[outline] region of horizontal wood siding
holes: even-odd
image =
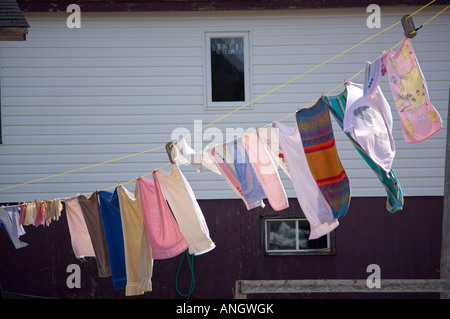
[[[25,13],[30,26],[27,42],[1,42],[1,107],[3,143],[0,147],[0,188],[6,187],[160,147],[170,140],[175,129],[184,127],[192,133],[196,119],[206,125],[231,111],[204,109],[204,80],[203,35],[208,30],[235,31],[251,31],[253,99],[264,94],[396,22],[405,14],[415,11],[418,7],[382,7],[382,29],[368,29],[366,8],[290,10],[284,11],[173,12],[145,13],[82,13],[81,29],[67,29],[66,24],[67,13]],[[221,130],[261,126],[281,118],[318,99],[323,92],[328,92],[363,68],[365,61],[371,61],[402,39],[402,27],[398,25],[385,33],[256,102],[251,108],[242,110],[213,125]],[[108,164],[6,190],[0,192],[0,202],[13,202],[44,198],[65,197],[112,187],[119,182],[127,182],[166,164],[169,159],[162,149]],[[445,129],[421,144],[407,145],[403,140],[397,113],[393,107],[394,133],[397,151],[394,167],[406,196],[443,196],[445,154]],[[442,116],[446,128],[450,71],[449,10],[422,28],[412,42],[429,87],[431,100]],[[349,142],[338,126],[334,123],[339,154],[350,178],[353,196],[386,196],[378,180]],[[211,172],[197,173],[189,166],[184,171],[198,199],[237,198],[226,182]],[[419,26],[440,10],[442,6],[431,6],[413,18]],[[383,79],[381,87],[387,99],[393,104],[387,81]],[[281,173],[288,196],[294,196],[291,182]],[[295,125],[293,116],[283,122],[288,125]],[[362,82],[362,74],[353,81]]]

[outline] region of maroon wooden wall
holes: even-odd
[[[150,1],[146,0],[79,0],[75,2],[71,0],[16,0],[23,12],[66,12],[67,6],[73,3],[80,5],[82,12],[100,12],[127,11],[131,12],[142,11],[206,11],[229,10],[270,10],[314,8],[360,7],[366,7],[375,2],[372,0],[325,0],[320,1],[314,0],[217,0],[213,1],[207,0],[154,0]],[[396,0],[395,5],[425,5],[428,1],[418,0]],[[394,5],[390,0],[377,0],[376,4],[383,6]],[[441,5],[445,4],[445,0],[438,0],[432,5]]]
[[[190,299],[232,299],[235,279],[364,279],[368,277],[366,269],[369,264],[378,264],[381,268],[381,279],[420,279],[439,278],[439,268],[443,201],[443,197],[406,197],[403,212],[391,214],[385,210],[385,198],[353,198],[347,215],[340,219],[340,225],[335,231],[335,254],[328,256],[266,256],[262,250],[262,216],[299,214],[300,209],[296,199],[290,199],[290,208],[282,213],[275,214],[268,205],[263,209],[246,210],[241,200],[203,200],[199,201],[207,222],[211,235],[217,247],[207,254],[194,258],[195,290]],[[22,240],[30,244],[26,248],[15,250],[4,229],[0,229],[0,282],[4,291],[38,296],[58,298],[86,298],[155,299],[159,298],[170,299],[184,298],[177,293],[175,285],[176,274],[182,255],[166,260],[155,260],[153,272],[153,291],[137,297],[125,297],[123,290],[115,291],[110,278],[98,278],[95,259],[77,260],[72,250],[65,212],[61,219],[46,228],[42,227],[27,226]],[[250,298],[378,298],[381,294],[367,294],[359,295],[345,294],[319,295],[291,294],[287,295],[249,295]],[[66,282],[68,275],[66,269],[69,264],[78,264],[81,268],[81,288],[68,288]],[[190,274],[186,258],[180,272],[179,289],[183,294],[189,290]],[[436,298],[437,294],[414,294],[398,295],[382,295],[382,298]]]

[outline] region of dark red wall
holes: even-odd
[[[439,278],[439,271],[443,197],[406,197],[404,211],[394,214],[385,211],[385,198],[352,198],[349,213],[340,219],[340,225],[335,231],[335,254],[328,256],[267,256],[262,252],[261,216],[282,216],[299,214],[300,209],[296,199],[290,199],[290,208],[282,213],[275,214],[268,204],[265,209],[246,210],[241,200],[203,200],[199,201],[207,222],[211,235],[217,247],[207,254],[194,258],[195,290],[190,299],[232,299],[235,279],[366,279],[369,275],[366,271],[368,264],[378,264],[381,268],[381,279],[422,279]],[[77,260],[73,253],[64,211],[61,219],[47,227],[28,226],[22,240],[30,244],[26,248],[15,250],[4,229],[0,229],[0,282],[5,292],[10,292],[56,298],[182,298],[177,292],[175,285],[176,274],[182,255],[166,260],[155,260],[153,272],[153,291],[137,297],[124,297],[124,290],[114,291],[110,278],[98,278],[95,259]],[[380,294],[366,294],[360,295],[344,294],[304,295],[292,294],[288,295],[249,295],[248,298],[346,298],[363,297],[378,298]],[[67,266],[74,263],[81,266],[81,288],[68,289],[65,281],[69,275],[66,271]],[[184,294],[189,290],[190,275],[186,258],[180,272],[179,290]],[[435,298],[437,294],[407,295],[383,295],[383,297],[405,297]]]
[[[272,10],[287,9],[320,8],[359,7],[366,7],[371,4],[375,3],[381,6],[419,5],[423,6],[430,1],[416,0],[396,0],[394,4],[392,0],[378,0],[375,2],[372,0],[272,0],[217,0],[213,1],[209,0],[154,0],[150,1],[146,0],[77,0],[76,2],[72,0],[17,0],[22,11],[27,12],[66,12],[67,6],[73,3],[78,4],[82,12],[102,12],[125,11],[133,12],[140,11],[206,11],[229,10]],[[432,5],[444,5],[446,0],[438,0]]]

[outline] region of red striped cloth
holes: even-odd
[[[333,215],[336,218],[346,214],[350,203],[350,185],[347,175],[339,157],[336,146],[330,116],[324,100],[321,97],[314,106],[299,110],[296,114],[297,123],[309,168],[322,193],[332,209]]]

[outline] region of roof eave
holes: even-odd
[[[25,41],[28,33],[28,27],[0,27],[0,41]]]

